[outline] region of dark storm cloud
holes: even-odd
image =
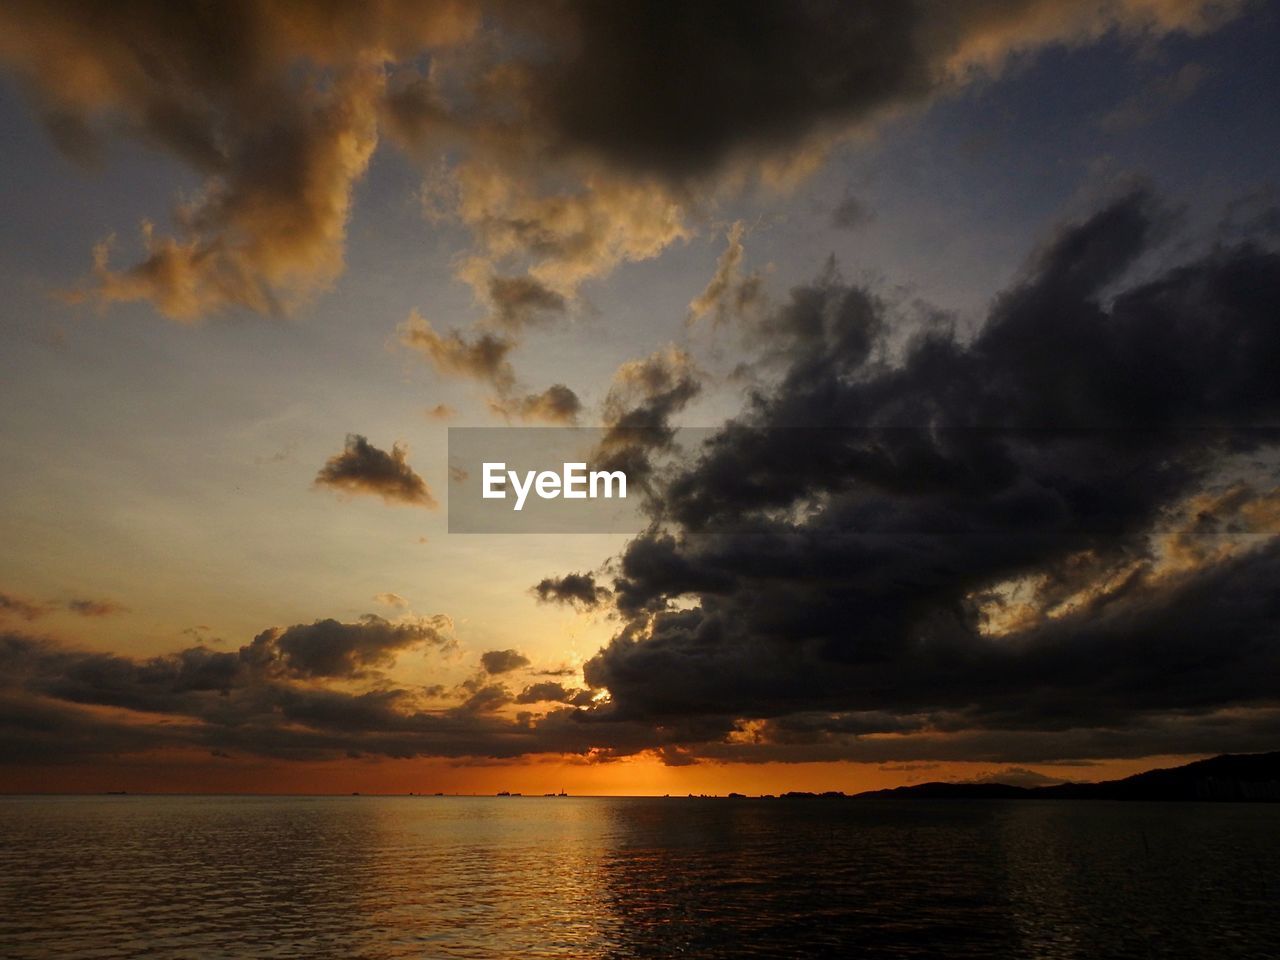
[[[1042,734],[1037,750],[1051,749],[1052,735],[1077,736],[1096,728],[1140,731],[1143,716],[1209,717],[1216,710],[1273,707],[1276,699],[1268,678],[1280,664],[1279,606],[1265,584],[1280,571],[1280,550],[1273,548],[1260,556],[1248,555],[1179,583],[1154,588],[1142,601],[1094,607],[1006,638],[979,638],[961,610],[947,611],[922,587],[905,599],[901,625],[882,613],[874,620],[849,596],[838,607],[829,598],[831,584],[811,586],[823,608],[767,611],[781,591],[756,586],[764,595],[754,608],[738,597],[719,603],[704,596],[701,610],[657,617],[651,637],[618,641],[585,669],[589,683],[607,682],[620,712],[658,718],[703,712],[727,716],[772,716],[768,739],[779,743],[833,742],[841,736],[873,733],[924,734],[1007,731]],[[728,619],[734,614],[753,617],[740,626]],[[1223,737],[1231,736],[1229,723],[1217,722]],[[862,577],[863,589],[874,590],[880,585]],[[808,597],[796,589],[793,603]],[[1142,753],[1138,740],[1127,749]]]
[[[44,764],[77,762],[96,757],[116,755],[174,744],[178,741],[169,731],[157,726],[140,726],[105,718],[68,703],[8,688],[8,684],[0,684],[0,764]]]
[[[389,453],[373,446],[362,435],[348,434],[343,452],[330,458],[316,476],[314,483],[348,493],[377,495],[388,503],[433,508],[438,504],[423,479],[406,463],[406,450],[401,444],[395,444]]]
[[[0,764],[49,764],[81,762],[170,748],[303,760],[360,755],[510,758],[539,753],[572,753],[605,759],[637,752],[664,738],[641,724],[613,723],[601,734],[572,706],[557,706],[538,720],[526,712],[513,719],[498,711],[516,701],[505,686],[478,675],[453,692],[457,705],[425,707],[446,694],[442,687],[397,687],[378,677],[369,689],[349,689],[368,663],[383,663],[381,653],[401,649],[398,639],[367,620],[336,632],[325,623],[265,632],[237,652],[218,652],[199,647],[153,658],[132,658],[72,648],[45,639],[10,633],[0,634]],[[584,702],[588,692],[561,689],[543,702]],[[342,686],[324,686],[324,672],[351,668]],[[360,627],[379,638],[354,637]],[[277,644],[286,635],[288,651]]]
[[[217,714],[226,703],[205,695],[269,691],[294,680],[358,679],[392,663],[396,656],[412,649],[448,648],[447,619],[439,617],[397,624],[369,614],[356,623],[342,623],[331,619],[266,630],[235,652],[220,652],[199,645],[175,653],[143,659],[70,649],[42,639],[10,634],[0,644],[0,666],[7,681],[32,692],[75,703],[114,706],[154,713]]]
[[[531,661],[524,655],[513,649],[487,651],[481,655],[481,661],[484,671],[493,675],[507,673],[529,665]]]
[[[414,647],[431,646],[438,648],[449,646],[451,642],[444,631],[449,624],[442,618],[394,623],[369,613],[355,623],[344,623],[333,619],[319,620],[311,624],[297,624],[284,629],[273,628],[258,635],[242,654],[256,664],[279,664],[290,674],[302,677],[357,677],[373,668],[389,666],[398,654]]]
[[[490,713],[513,702],[513,698],[510,691],[503,683],[486,683],[481,685],[477,684],[474,690],[461,705],[455,708],[455,712],[462,715]]]
[[[776,760],[795,735],[795,716],[826,712],[819,753],[867,757],[894,748],[927,758],[934,733],[992,734],[983,750],[1050,757],[1056,735],[1060,757],[1164,750],[1174,728],[1190,742],[1259,742],[1248,713],[1276,706],[1269,679],[1280,665],[1280,608],[1267,585],[1280,571],[1272,494],[1280,417],[1280,255],[1252,243],[1220,248],[1138,284],[1122,285],[1125,272],[1149,249],[1162,218],[1155,202],[1138,190],[1061,233],[1033,261],[1025,278],[997,299],[983,328],[969,344],[940,329],[920,334],[899,366],[879,361],[887,308],[870,292],[844,283],[830,270],[765,321],[761,332],[779,372],[775,386],[754,392],[747,412],[714,436],[691,466],[657,489],[653,506],[663,524],[627,545],[615,585],[617,607],[634,620],[584,670],[589,684],[610,689],[614,714],[632,719],[771,718],[755,730]],[[1246,452],[1255,477],[1235,498],[1249,501],[1258,526],[1241,528],[1233,496],[1212,497],[1244,540],[1188,552],[1184,536],[1151,536]],[[993,631],[991,624],[1021,604],[998,588],[1019,582],[1034,595],[1025,616]],[[858,745],[857,733],[897,733],[893,745]],[[1245,711],[1236,731],[1220,712]],[[840,729],[851,710],[858,712],[855,730]]]
[[[851,5],[832,0],[779,4],[763,0],[726,5],[712,2],[627,4],[568,3],[560,6],[549,35],[562,38],[561,53],[531,75],[531,98],[550,134],[567,148],[586,151],[617,167],[675,179],[703,175],[745,155],[766,156],[841,132],[885,111],[965,82],[976,68],[998,69],[1008,54],[1046,44],[1095,37],[1111,29],[1136,33],[1202,30],[1235,11],[1236,5],[1160,2],[1075,6],[1036,0],[904,3],[882,0]]]
[[[607,600],[611,594],[608,589],[596,583],[594,574],[569,573],[561,577],[548,577],[540,581],[533,589],[538,601],[544,603],[559,603],[586,608],[593,608]]]
[[[585,725],[569,717],[554,717],[543,732],[526,720],[514,721],[494,714],[514,699],[503,685],[477,678],[463,685],[459,706],[425,710],[423,702],[444,694],[441,687],[422,689],[391,686],[375,675],[372,688],[353,691],[347,687],[406,650],[441,647],[442,617],[414,625],[393,625],[372,616],[352,625],[326,621],[266,631],[235,653],[195,647],[159,657],[133,658],[67,647],[42,638],[9,633],[0,635],[0,763],[60,763],[172,746],[302,760],[353,754],[509,757],[541,752],[586,752],[597,747]],[[612,739],[629,753],[644,748],[641,728],[623,725]],[[127,716],[102,713],[104,706],[131,711]],[[341,688],[319,685],[324,680],[343,681]]]
[[[563,684],[553,681],[543,681],[528,686],[514,699],[517,704],[532,704],[544,702],[567,703],[578,703],[590,697],[590,691],[566,688]]]
[[[247,667],[239,654],[221,653],[197,646],[178,653],[144,660],[63,648],[44,640],[11,634],[0,641],[0,662],[7,685],[28,694],[37,694],[73,703],[122,707],[149,712],[180,712],[201,693],[228,691],[239,683]]]
[[[712,3],[664,3],[625,5],[569,4],[572,55],[553,63],[538,94],[543,116],[559,138],[576,147],[592,151],[616,165],[676,177],[703,174],[748,149],[766,151],[801,141],[827,123],[855,121],[891,101],[924,96],[938,80],[917,33],[921,12],[913,5],[884,0],[852,7],[837,2],[776,3],[752,0],[730,6]]]

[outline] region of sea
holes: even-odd
[[[459,797],[58,796],[0,798],[0,958],[34,958],[228,958],[632,958],[845,957],[856,958],[1280,958],[1280,805],[1064,801]]]

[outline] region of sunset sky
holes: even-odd
[[[1101,779],[1208,754],[1274,749],[1280,740],[1280,439],[1280,112],[1280,6],[1268,3],[1148,0],[682,4],[23,2],[0,7],[0,286],[0,791],[547,792],[612,794],[860,789],[942,778]],[[653,471],[644,530],[571,535],[449,533],[449,427],[704,427],[693,450],[634,440],[622,453]]]

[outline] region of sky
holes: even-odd
[[[679,4],[381,2],[366,8],[306,4],[16,3],[0,10],[0,437],[0,790],[664,793],[874,788],[933,779],[1097,780],[1209,754],[1274,749],[1280,729],[1276,436],[1280,418],[1280,209],[1277,192],[1280,7],[1270,3],[1158,0]],[[449,491],[473,479],[449,471],[449,428],[594,429],[602,453],[643,479],[643,522],[627,532],[450,534]]]

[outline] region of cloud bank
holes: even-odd
[[[826,271],[763,321],[775,382],[752,392],[747,410],[712,437],[694,460],[653,489],[654,527],[624,549],[613,595],[627,626],[584,669],[589,685],[610,690],[613,715],[655,723],[696,718],[779,752],[858,757],[893,744],[902,759],[948,757],[952,743],[1009,761],[1159,752],[1174,728],[1191,743],[1215,735],[1257,745],[1274,726],[1277,701],[1265,680],[1280,664],[1279,608],[1263,585],[1277,572],[1280,395],[1271,372],[1280,364],[1280,255],[1253,242],[1220,248],[1128,286],[1125,274],[1159,237],[1160,207],[1139,189],[1064,230],[1033,261],[1025,277],[997,299],[981,331],[968,343],[941,327],[918,334],[899,365],[881,360],[891,318],[876,294]]]
[[[889,305],[828,267],[744,331],[763,352],[744,410],[685,458],[648,446],[640,454],[666,461],[650,478],[651,527],[626,545],[605,583],[580,572],[542,580],[534,597],[617,618],[617,634],[577,672],[511,690],[504,682],[532,665],[517,649],[486,651],[479,674],[454,690],[396,684],[384,672],[400,657],[450,646],[447,619],[321,621],[266,630],[233,654],[198,646],[146,660],[92,652],[25,634],[26,607],[9,597],[10,630],[0,641],[0,757],[29,764],[181,746],[302,759],[349,754],[505,758],[564,752],[602,761],[649,750],[666,762],[851,760],[904,763],[964,760],[1011,764],[1270,748],[1279,732],[1280,608],[1273,586],[1280,574],[1280,332],[1280,254],[1260,239],[1218,244],[1180,262],[1134,272],[1161,239],[1165,217],[1155,198],[1137,189],[1057,232],[992,306],[980,331],[963,341],[945,323],[922,328],[900,356],[879,348],[893,324]],[[616,381],[614,422],[667,426],[698,379],[681,353],[667,350],[623,368]]]
[[[460,270],[499,325],[512,330],[556,316],[582,283],[626,261],[648,259],[689,236],[703,199],[753,180],[780,183],[813,169],[833,145],[886,116],[999,71],[1010,57],[1057,44],[1086,43],[1113,32],[1136,41],[1177,33],[1201,33],[1234,15],[1240,3],[1190,0],[1099,0],[1069,5],[1043,0],[898,3],[772,2],[618,4],[449,0],[425,4],[399,0],[358,7],[233,2],[186,10],[154,0],[113,4],[16,0],[0,11],[0,63],[17,76],[55,145],[84,164],[102,161],[104,142],[125,135],[168,154],[203,178],[203,188],[174,208],[169,230],[144,220],[142,258],[120,267],[110,238],[95,250],[91,275],[78,296],[102,303],[142,301],[181,323],[234,308],[272,315],[289,311],[328,288],[341,273],[353,192],[381,139],[387,139],[423,165],[428,214],[454,217],[471,230],[475,248]]]

